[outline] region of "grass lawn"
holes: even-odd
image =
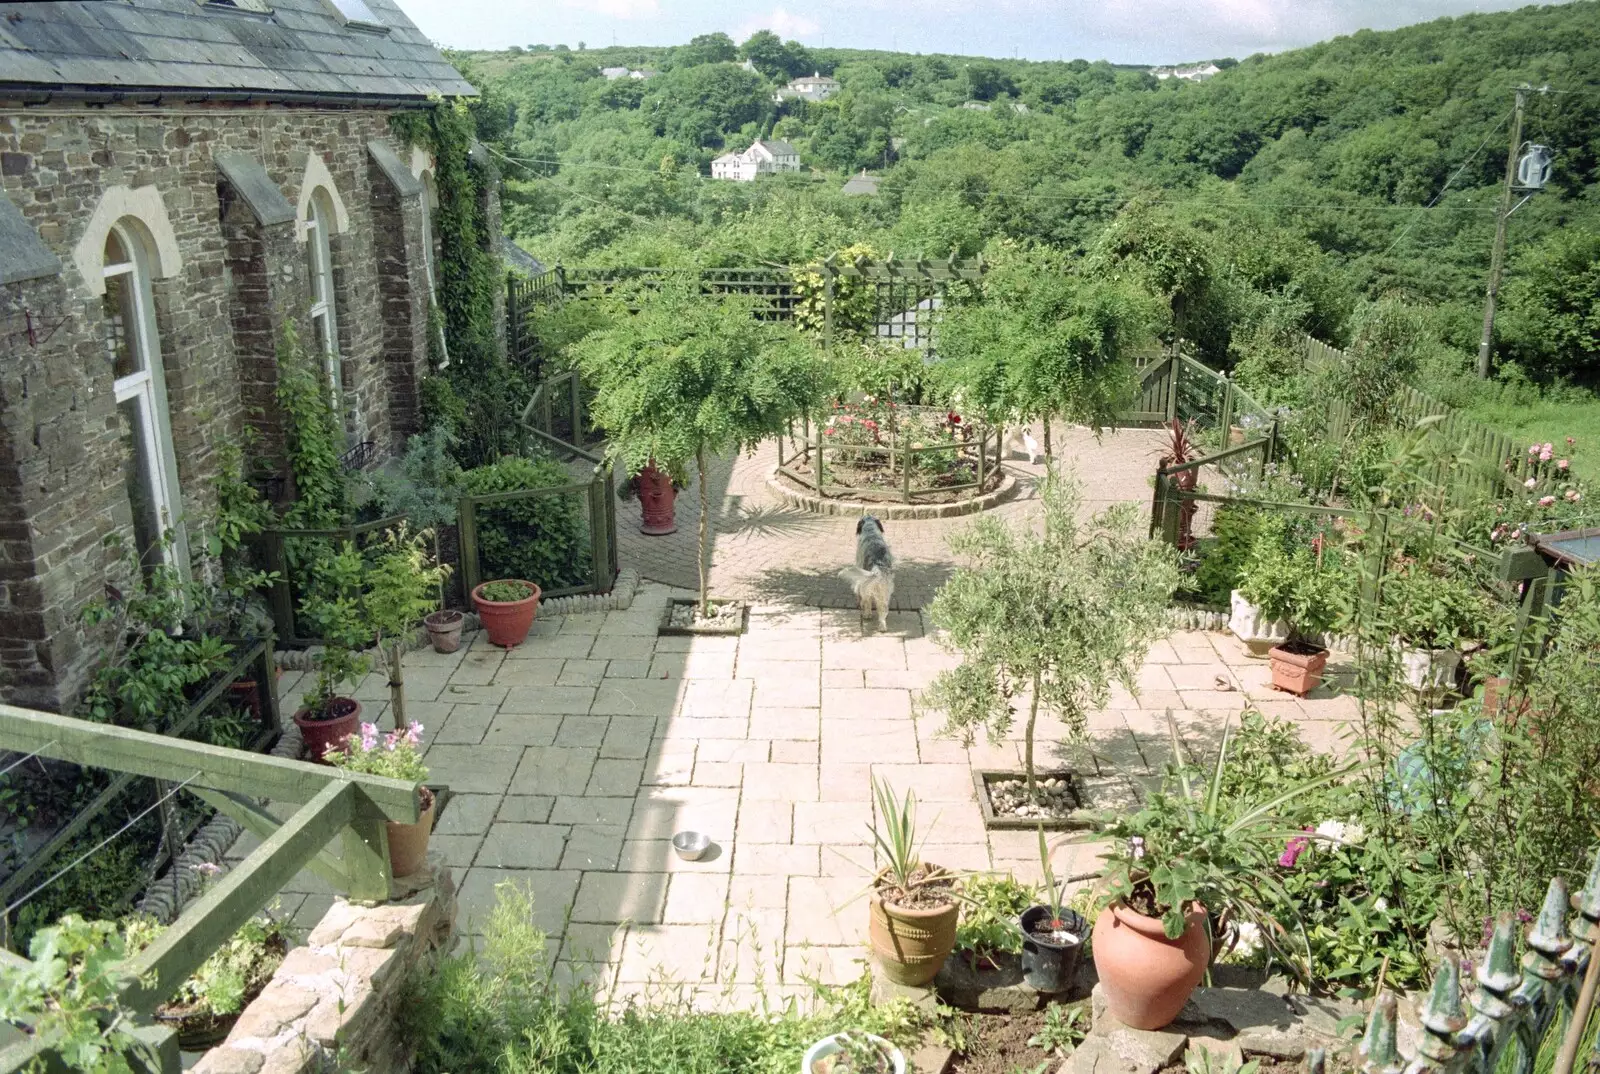
[[[1565,451],[1565,437],[1573,437],[1576,442],[1572,456],[1574,471],[1588,481],[1600,481],[1600,396],[1593,396],[1582,402],[1564,400],[1559,402],[1541,400],[1530,404],[1515,404],[1508,401],[1482,401],[1465,408],[1474,419],[1493,428],[1523,439],[1525,443],[1552,441],[1559,455]]]

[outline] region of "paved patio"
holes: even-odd
[[[973,795],[971,769],[1018,766],[1021,732],[1001,744],[965,746],[937,736],[938,716],[916,714],[916,693],[955,659],[936,644],[920,611],[895,612],[885,633],[863,630],[855,612],[772,602],[754,608],[748,633],[738,638],[656,638],[656,628],[671,588],[646,584],[629,611],[538,620],[526,644],[505,653],[480,636],[458,654],[417,653],[406,662],[409,713],[424,724],[431,778],[454,791],[432,842],[461,883],[461,929],[480,933],[500,880],[528,884],[559,971],[624,995],[668,979],[721,1006],[800,992],[807,977],[836,982],[858,975],[867,914],[861,896],[870,868],[871,775],[918,793],[927,858],[949,867],[1040,874],[1033,832],[986,832]],[[1336,749],[1341,723],[1354,715],[1354,700],[1327,693],[1301,703],[1269,689],[1266,664],[1246,659],[1232,636],[1185,631],[1153,645],[1135,695],[1120,691],[1090,722],[1090,743],[1058,751],[1063,726],[1046,717],[1038,730],[1044,756],[1148,785],[1170,754],[1165,714],[1170,710],[1188,749],[1212,755],[1224,721],[1248,704],[1296,722],[1312,746]],[[315,922],[332,898],[325,886],[307,873],[286,887],[283,906],[301,922]],[[715,843],[706,861],[676,860],[668,839],[683,828],[706,832]],[[380,675],[361,683],[368,718],[384,722],[387,692]],[[280,687],[286,703],[301,696],[307,679],[287,674]],[[1095,861],[1086,849],[1058,869],[1087,872]],[[254,841],[246,836],[232,853],[242,855]]]

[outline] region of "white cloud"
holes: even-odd
[[[756,31],[764,29],[770,30],[781,38],[801,40],[819,34],[821,27],[817,22],[803,16],[792,14],[782,7],[778,7],[763,15],[752,16],[740,23],[733,35],[736,41],[743,41]]]
[[[632,20],[653,18],[660,13],[659,0],[563,0],[563,6],[569,8],[622,20]]]

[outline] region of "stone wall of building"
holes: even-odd
[[[363,908],[338,899],[307,938],[306,944],[291,951],[261,995],[247,1007],[223,1044],[206,1053],[192,1069],[195,1074],[317,1074],[337,1059],[342,1069],[400,1074],[412,1068],[402,1029],[402,1003],[411,984],[431,969],[439,953],[448,953],[453,938],[456,907],[453,877],[441,866],[433,875],[434,884],[402,903]]]
[[[102,640],[84,636],[78,620],[84,605],[127,576],[121,554],[106,546],[106,537],[133,533],[100,294],[95,222],[125,203],[158,206],[151,244],[162,251],[152,287],[184,521],[193,547],[200,549],[215,502],[216,449],[253,425],[263,437],[251,458],[282,465],[282,427],[274,406],[276,342],[289,319],[304,319],[308,305],[303,189],[330,178],[343,227],[332,239],[343,389],[351,441],[371,439],[386,453],[414,429],[416,379],[426,371],[426,295],[414,292],[423,275],[421,193],[400,193],[374,162],[369,142],[382,142],[407,159],[411,148],[393,144],[386,111],[230,105],[23,108],[0,101],[0,189],[63,265],[59,276],[0,285],[0,619],[0,700],[58,710],[72,705]],[[219,170],[218,156],[238,153],[264,174],[261,187],[241,191]],[[272,216],[266,202],[300,211],[298,220]]]

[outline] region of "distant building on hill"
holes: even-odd
[[[879,177],[870,175],[863,169],[860,173],[851,177],[841,188],[841,193],[848,196],[870,196],[878,194]]]
[[[646,80],[656,76],[658,72],[651,69],[630,69],[626,67],[605,67],[600,69],[600,73],[606,80],[615,80],[625,78],[629,78],[637,80]]]
[[[1214,63],[1207,62],[1193,64],[1151,67],[1148,71],[1158,79],[1176,78],[1196,82],[1203,81],[1219,73],[1222,69]]]
[[[777,91],[774,96],[779,103],[792,99],[801,99],[814,102],[819,102],[827,100],[841,89],[841,84],[831,77],[814,73],[812,77],[795,79]]]
[[[756,140],[749,148],[741,153],[728,153],[714,159],[712,163],[712,178],[735,181],[752,181],[762,174],[786,171],[797,171],[801,168],[798,151],[785,140]]]
[[[982,112],[990,112],[992,107],[990,104],[974,100],[969,100],[960,105],[964,109]]]

